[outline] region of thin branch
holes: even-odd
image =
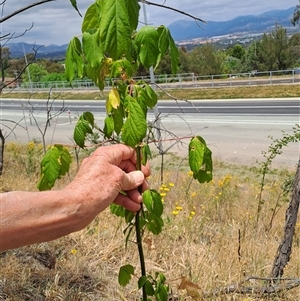
[[[22,8],[0,19],[0,25],[3,21],[4,22],[18,14],[23,12],[33,7],[50,2],[55,1],[57,0],[41,0],[43,1],[36,2]]]
[[[207,22],[204,20],[187,13],[172,7],[167,6],[163,4],[159,4],[150,2],[145,0],[141,0],[137,2],[140,2],[145,3],[145,4],[159,7],[174,11],[178,13],[186,16],[195,20],[195,21],[199,21],[206,24]]]

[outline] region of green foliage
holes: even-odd
[[[88,112],[84,112],[80,117],[75,127],[73,137],[77,145],[81,147],[82,148],[84,148],[84,145],[87,134],[93,134],[94,121],[94,117],[92,113]]]
[[[120,268],[118,277],[118,281],[120,285],[125,286],[129,283],[130,280],[132,275],[134,275],[134,268],[133,266],[128,264],[129,265],[125,265]]]
[[[197,180],[201,183],[208,182],[212,180],[212,175],[213,167],[211,154],[212,154],[210,150],[207,146],[205,141],[201,136],[196,136],[190,141],[189,148],[189,163],[191,170],[193,173],[193,178]]]
[[[261,163],[261,169],[260,171],[262,175],[262,179],[260,185],[260,190],[258,198],[257,221],[258,222],[262,208],[262,206],[264,203],[262,196],[264,189],[266,176],[270,169],[272,163],[275,158],[282,153],[282,149],[292,143],[300,142],[300,125],[296,124],[293,129],[293,134],[289,134],[284,132],[281,138],[275,139],[270,136],[272,142],[269,146],[268,151],[262,152],[263,156],[266,160]],[[289,178],[289,181],[285,182],[285,191],[288,191],[289,186],[288,182],[291,182]]]
[[[42,191],[51,189],[54,185],[55,181],[66,174],[69,170],[70,165],[72,161],[72,158],[68,150],[64,146],[60,145],[55,145],[50,147],[43,158],[41,162],[41,178],[38,184],[38,189]]]
[[[214,45],[210,43],[203,44],[205,45],[197,47],[191,51],[188,55],[189,59],[190,71],[191,71],[197,74],[204,75],[209,75],[224,74],[224,64],[226,56],[222,51],[216,49]]]
[[[48,75],[48,73],[43,66],[40,65],[36,63],[32,63],[27,67],[29,70],[30,76],[30,80],[33,82],[38,82],[42,81],[43,77]],[[23,81],[25,82],[29,82],[29,76],[27,72],[26,71],[23,75]]]

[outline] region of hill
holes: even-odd
[[[239,16],[231,20],[218,22],[214,21],[208,21],[207,24],[199,24],[202,26],[197,25],[195,21],[191,20],[182,20],[176,21],[170,24],[169,28],[175,40],[179,41],[197,38],[208,38],[212,37],[238,33],[247,33],[249,34],[263,32],[268,32],[272,30],[276,24],[285,27],[292,27],[291,20],[295,7],[290,8],[285,10],[272,10],[259,15],[253,15]]]
[[[291,18],[294,11],[294,7],[284,10],[274,10],[263,13],[259,15],[255,15],[239,16],[231,20],[218,22],[214,21],[208,21],[207,24],[201,24],[200,28],[194,21],[180,20],[170,24],[169,28],[174,38],[177,42],[198,38],[207,38],[232,34],[242,33],[250,35],[256,33],[270,32],[276,24],[288,28],[295,29],[291,24]],[[59,60],[64,59],[68,44],[58,46],[53,44],[48,46],[28,44],[20,42],[22,43],[11,43],[6,46],[10,49],[12,59],[13,58],[23,57],[24,53],[32,53],[34,49],[38,48],[37,57],[40,58],[49,58],[55,60]]]

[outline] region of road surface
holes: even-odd
[[[200,135],[206,140],[213,153],[214,159],[231,163],[254,165],[257,160],[262,160],[262,151],[267,151],[269,144],[273,141],[267,137],[282,138],[282,131],[292,134],[294,125],[299,123],[299,99],[261,99],[259,100],[216,100],[203,101],[181,102],[177,105],[174,101],[167,101],[159,102],[158,108],[160,113],[162,146],[164,151],[176,153],[182,156],[186,155],[188,142],[191,136]],[[1,100],[2,119],[11,120],[22,125],[15,128],[15,134],[9,136],[8,140],[17,140],[25,142],[33,139],[41,140],[41,136],[35,124],[35,120],[42,128],[46,120],[45,101],[33,101],[35,110],[30,114],[28,103],[17,100]],[[105,109],[104,102],[94,101],[67,101],[67,110],[51,121],[51,125],[46,134],[47,143],[59,143],[72,144],[71,139],[74,127],[80,113],[84,111],[90,111],[94,113],[97,124],[102,128],[105,115]],[[293,168],[297,163],[299,156],[299,143],[294,143],[285,148],[282,155],[275,160],[274,166]],[[62,103],[57,102],[53,107],[53,115],[61,109]],[[149,112],[148,118],[151,123],[155,118],[153,112]],[[14,123],[5,121],[6,126],[13,127]],[[4,131],[9,135],[9,128]]]

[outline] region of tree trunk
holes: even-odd
[[[5,138],[3,135],[3,133],[1,129],[0,130],[0,177],[2,174],[3,170],[4,154]]]
[[[294,182],[293,189],[290,202],[286,212],[286,219],[285,223],[283,240],[282,241],[278,248],[276,257],[273,266],[271,276],[273,278],[279,278],[283,276],[285,266],[289,262],[292,251],[293,235],[294,237],[295,227],[297,220],[298,213],[300,200],[300,158],[299,160],[297,170]]]

